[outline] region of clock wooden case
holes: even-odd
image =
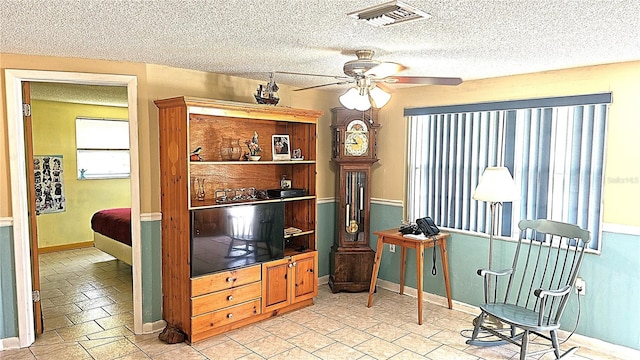
[[[377,132],[380,126],[377,122],[377,110],[364,112],[335,107],[332,111],[332,161],[338,166],[336,236],[331,251],[331,270],[329,284],[333,292],[346,291],[351,292],[368,291],[370,283],[375,253],[369,246],[370,230],[370,197],[371,167],[377,160]]]

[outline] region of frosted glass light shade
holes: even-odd
[[[376,86],[372,88],[369,92],[369,96],[371,101],[372,106],[376,108],[381,108],[387,104],[391,97],[391,94],[388,93]]]
[[[339,99],[342,105],[346,108],[351,109],[355,109],[361,111],[368,110],[371,106],[367,95],[360,95],[358,89],[354,88],[350,88],[346,93],[342,95]]]
[[[509,171],[506,167],[487,167],[481,177],[479,182],[472,196],[473,199],[488,202],[507,202],[517,200],[520,195],[515,183]]]

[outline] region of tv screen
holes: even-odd
[[[263,203],[194,210],[191,211],[191,278],[214,272],[236,268],[262,262],[283,258],[284,254],[284,203]]]

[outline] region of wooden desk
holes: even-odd
[[[384,249],[384,244],[393,244],[401,247],[400,291],[400,295],[404,293],[404,285],[406,265],[406,249],[411,248],[416,250],[416,274],[418,305],[418,324],[422,326],[423,279],[424,257],[424,249],[434,247],[434,242],[431,236],[424,239],[417,239],[409,237],[405,237],[396,229],[389,229],[373,233],[378,236],[378,240],[369,292],[368,302],[367,307],[371,307],[381,260]],[[446,244],[446,239],[450,234],[441,232],[436,237],[435,246],[440,246],[440,253],[441,257],[449,309],[452,309],[452,301],[451,297]]]

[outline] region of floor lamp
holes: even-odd
[[[509,171],[506,167],[487,167],[481,177],[477,187],[472,195],[473,199],[489,203],[491,216],[490,224],[488,266],[491,271],[492,268],[493,238],[495,231],[495,225],[496,207],[504,202],[509,202],[519,198],[519,192]],[[502,328],[502,324],[496,319],[487,319],[497,328]]]

